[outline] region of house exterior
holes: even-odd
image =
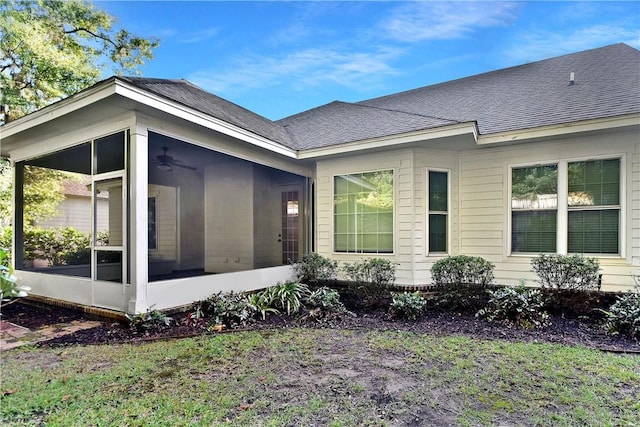
[[[344,262],[371,257],[386,258],[397,264],[397,284],[412,286],[431,285],[430,267],[440,258],[460,254],[481,256],[495,265],[496,283],[536,283],[529,261],[540,253],[583,254],[600,259],[603,290],[629,290],[640,265],[640,52],[622,43],[354,103],[336,101],[274,122],[180,80],[114,77],[2,127],[2,153],[13,161],[16,183],[14,233],[15,266],[34,294],[79,304],[132,313],[180,306],[220,291],[257,289],[292,277],[289,262],[310,251]],[[22,258],[23,182],[32,168],[50,168],[80,174],[92,184],[92,224],[107,224],[108,242],[97,240],[98,226],[93,226],[92,262],[80,274],[53,268],[26,268]],[[97,208],[98,201],[108,201],[108,210]]]

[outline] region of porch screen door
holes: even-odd
[[[295,190],[290,191],[282,191],[281,195],[282,227],[281,237],[282,247],[282,264],[285,265],[291,262],[297,262],[299,257],[299,243],[301,224],[300,218],[301,210],[299,195],[301,191]]]
[[[126,212],[124,200],[123,183],[123,176],[116,176],[94,181],[94,232],[92,245],[93,249],[93,280],[107,281],[120,283],[124,283],[126,276],[126,265],[124,255],[126,228]]]

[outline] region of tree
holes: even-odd
[[[8,122],[79,91],[97,82],[108,63],[112,64],[114,73],[139,73],[139,66],[153,58],[153,50],[160,43],[154,38],[147,39],[136,36],[123,29],[117,31],[113,29],[115,18],[86,1],[48,0],[0,0],[0,99],[0,106],[4,113],[0,120]]]

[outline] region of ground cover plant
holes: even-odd
[[[563,426],[578,425],[634,425],[640,412],[640,357],[608,354],[578,346],[543,343],[525,343],[479,339],[458,335],[439,336],[403,330],[304,328],[284,328],[230,333],[140,344],[17,349],[3,354],[0,424],[10,426],[35,425],[144,425],[165,426],[198,425],[238,426],[254,425],[277,426],[321,425],[336,426],[367,425],[394,426],[419,425],[465,426],[514,425]]]

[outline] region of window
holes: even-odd
[[[156,197],[148,197],[148,250],[157,250],[157,222],[156,201]]]
[[[512,253],[545,253],[620,254],[621,170],[621,160],[617,158],[570,162],[563,161],[553,165],[512,168],[512,189],[511,208],[512,212],[511,243]]]
[[[334,176],[334,250],[338,252],[359,253],[393,253],[393,170],[380,171]]]
[[[557,165],[546,165],[512,169],[512,193],[511,197],[512,219],[512,252],[521,253],[543,253],[556,251],[557,216],[558,198],[557,185],[558,169]]]
[[[448,172],[428,171],[428,234],[429,253],[446,253],[448,249],[447,247],[448,211]]]
[[[619,253],[620,190],[620,161],[616,159],[589,161],[568,163],[568,252],[573,253],[590,253],[613,254]]]

